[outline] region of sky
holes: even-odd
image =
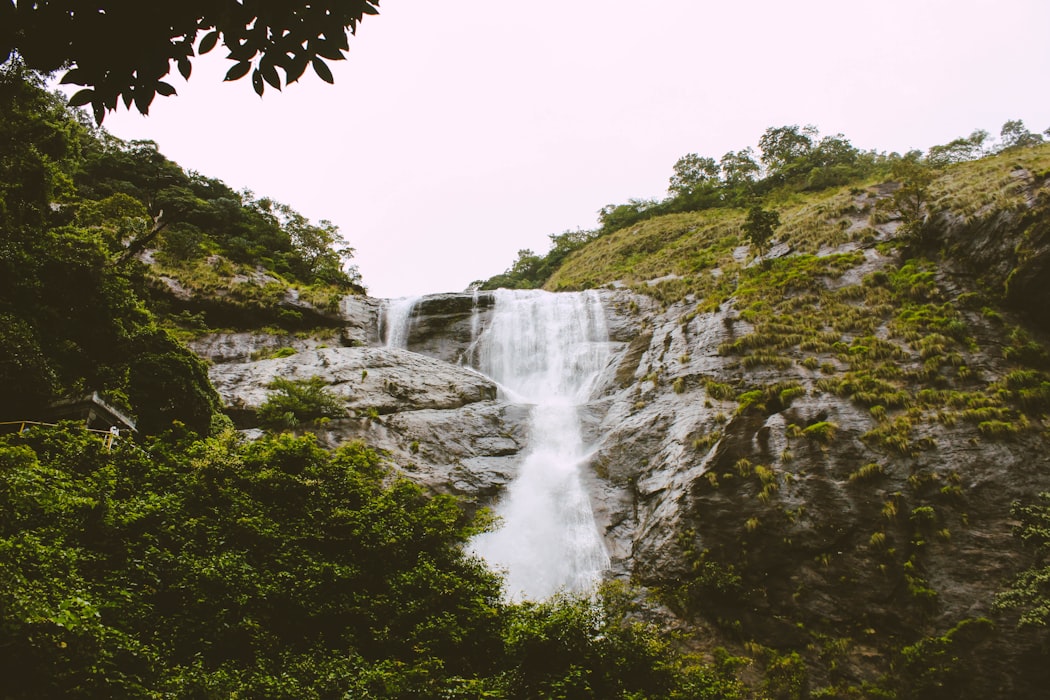
[[[941,144],[981,127],[996,136],[1005,120],[1020,119],[1035,133],[1050,127],[1050,0],[883,0],[863,3],[844,0],[646,0],[562,0],[551,4],[520,0],[381,0],[379,16],[366,17],[351,40],[347,61],[330,63],[336,84],[328,86],[311,73],[285,90],[256,97],[248,80],[222,82],[229,64],[221,47],[194,62],[190,81],[172,77],[179,96],[156,99],[147,117],[121,110],[106,117],[104,127],[122,139],[151,139],[182,167],[290,205],[312,220],[332,220],[356,252],[355,261],[372,296],[395,297],[460,289],[509,268],[521,248],[546,253],[550,234],[595,227],[601,207],[633,198],[663,198],[675,161],[689,152],[711,157],[753,146],[768,126],[814,124],[825,134],[843,133],[857,148],[899,152]]]

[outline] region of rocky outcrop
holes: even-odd
[[[301,337],[291,333],[279,334],[255,331],[209,333],[188,340],[187,345],[197,354],[212,363],[243,362],[269,357],[275,354],[294,353],[316,350],[339,344],[338,332],[334,331],[329,335],[316,334],[306,337]]]
[[[148,278],[147,288],[157,306],[171,312],[202,316],[210,327],[248,329],[271,326],[292,330],[338,328],[344,324],[345,312],[338,303],[321,303],[304,299],[298,290],[260,268],[249,275],[232,275],[218,288],[211,286],[200,287],[171,275],[151,274]],[[338,297],[332,297],[331,302],[339,302]],[[153,259],[148,256],[143,258],[147,262]],[[364,297],[358,297],[367,305]],[[344,299],[342,306],[348,305]]]
[[[838,637],[849,642],[837,671],[839,683],[875,682],[902,644],[943,634],[964,619],[989,618],[995,625],[964,661],[976,677],[973,697],[1031,694],[1042,676],[1036,666],[1019,675],[1014,664],[1023,654],[1038,653],[1038,639],[1014,629],[1016,617],[993,608],[994,597],[1031,559],[1011,533],[1010,503],[1050,489],[1050,465],[1045,428],[1038,415],[1007,411],[1023,429],[1001,434],[944,410],[872,410],[864,400],[834,393],[821,380],[843,373],[847,366],[830,351],[817,364],[801,363],[807,353],[792,351],[781,366],[748,365],[724,349],[754,330],[730,303],[713,312],[691,315],[695,304],[687,300],[654,315],[638,312],[635,337],[618,356],[618,369],[602,404],[593,462],[595,511],[606,534],[616,573],[660,590],[681,616],[723,625],[722,642],[741,636],[784,651],[812,647],[816,639]],[[973,343],[963,361],[992,386],[1018,367],[1002,358],[1003,329],[977,313],[968,313]],[[869,249],[863,264],[827,285],[840,289],[863,285],[865,276],[898,263]],[[922,353],[902,342],[901,371],[922,374]],[[908,425],[906,447],[872,436],[898,422]],[[742,398],[747,392],[792,385],[792,397],[780,399],[776,389],[749,406]],[[964,281],[940,277],[940,288],[964,294]],[[837,679],[828,676],[813,680],[831,684]],[[874,333],[888,338],[887,324]]]
[[[1018,165],[1008,174],[1008,186],[1021,200],[1018,206],[1006,208],[989,204],[968,215],[948,210],[939,211],[927,224],[926,234],[935,244],[948,252],[946,263],[981,278],[983,282],[1004,295],[1007,302],[1045,329],[1050,329],[1050,285],[1045,284],[1050,269],[1050,173],[1033,172]]]
[[[255,409],[265,401],[270,383],[276,378],[297,380],[320,377],[333,393],[345,401],[348,410],[358,413],[386,414],[423,409],[457,409],[469,403],[495,399],[496,385],[478,373],[405,350],[382,348],[325,348],[295,354],[291,356],[244,363],[227,363],[215,366],[210,375],[214,385],[230,406],[239,409]]]
[[[198,350],[221,360],[210,367],[210,378],[238,424],[243,430],[256,427],[255,413],[268,397],[270,384],[277,378],[296,380],[317,377],[345,403],[348,415],[303,428],[315,431],[322,442],[332,447],[360,438],[389,455],[391,463],[434,491],[457,493],[475,499],[491,497],[513,477],[523,443],[524,410],[496,401],[496,385],[475,371],[417,353],[381,347],[316,347],[316,341],[301,340],[302,349],[288,356],[252,360],[252,355],[263,343],[260,337],[244,334],[219,334],[196,341]],[[287,342],[287,338],[277,338],[274,343]]]
[[[341,323],[342,329],[340,337],[342,344],[348,346],[372,346],[381,344],[380,324],[383,302],[374,298],[358,295],[348,295],[342,299],[340,305]]]

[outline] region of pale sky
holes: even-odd
[[[249,81],[221,82],[229,64],[221,47],[196,62],[188,84],[173,74],[178,97],[157,98],[148,117],[122,111],[108,115],[103,126],[122,139],[155,139],[165,154],[186,168],[288,204],[313,220],[330,219],[357,250],[356,262],[372,295],[384,298],[464,289],[471,281],[503,272],[523,247],[546,253],[551,233],[594,227],[600,207],[634,198],[664,197],[674,161],[688,152],[713,157],[754,145],[768,126],[815,124],[823,134],[843,133],[858,148],[900,152],[940,144],[983,127],[996,137],[1003,122],[1019,118],[1034,133],[1050,127],[1050,0],[794,0],[646,0],[565,0],[544,4],[519,0],[381,0],[380,15],[366,18],[350,41],[349,60],[331,64],[336,85],[326,85],[309,71],[300,83],[256,98]]]

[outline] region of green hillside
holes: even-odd
[[[969,266],[976,264],[967,247],[942,235],[945,223],[992,221],[1022,210],[1032,189],[1016,173],[1023,169],[1041,179],[1050,171],[1050,143],[955,165],[943,170],[932,170],[924,201],[924,224],[913,236],[897,235],[897,228],[903,223],[893,197],[901,184],[888,178],[875,178],[813,194],[794,194],[764,205],[778,213],[781,223],[774,233],[772,257],[799,254],[815,254],[852,246],[883,245],[888,250],[900,250],[902,255],[920,254],[938,258],[943,252],[954,265]],[[737,208],[716,208],[694,212],[658,216],[600,236],[566,257],[542,285],[549,290],[574,290],[621,284],[668,303],[693,295],[701,307],[723,302],[735,291],[735,281],[753,260],[744,229],[748,211]],[[1006,281],[1023,260],[1003,253],[997,270],[985,269],[987,288],[994,298],[1006,297]],[[1017,221],[1014,230],[999,233],[1017,244],[1027,224]],[[1038,212],[1026,216],[1039,218]]]
[[[563,290],[622,286],[639,293],[622,300],[640,343],[616,376],[633,416],[650,409],[667,424],[686,401],[704,408],[704,430],[673,437],[684,461],[709,467],[683,487],[683,517],[660,543],[594,596],[513,605],[502,598],[502,580],[463,550],[470,536],[494,525],[484,508],[425,492],[388,458],[361,442],[326,451],[310,431],[342,416],[322,382],[275,381],[261,411],[269,428],[253,442],[234,431],[201,360],[183,345],[186,338],[217,329],[328,335],[342,322],[334,312],[341,296],[365,291],[336,227],[172,163],[150,142],[121,142],[45,90],[41,79],[9,61],[0,70],[0,420],[13,422],[0,441],[0,698],[777,698],[840,697],[926,698],[991,696],[1004,677],[1023,690],[1045,686],[1048,512],[1032,485],[1046,483],[1043,473],[1025,474],[1005,498],[1003,462],[1044,453],[1050,425],[1050,310],[1050,146],[1016,122],[989,156],[976,134],[919,154],[861,153],[844,139],[790,126],[763,136],[763,171],[748,148],[715,161],[690,154],[676,164],[669,199],[606,206],[600,229],[555,235],[547,255],[524,251],[508,272],[484,283]],[[95,390],[138,421],[138,433],[110,443],[75,423],[21,428],[55,400]],[[957,595],[960,554],[992,560],[999,579],[978,582],[991,620],[940,602]],[[851,424],[818,418],[831,401]],[[783,449],[768,449],[771,424],[784,435]],[[700,329],[721,341],[700,348]],[[637,421],[642,433],[656,433],[656,421]],[[708,354],[693,368],[689,352]]]
[[[773,257],[799,253],[816,253],[851,244],[863,246],[881,242],[907,253],[937,254],[938,230],[946,220],[972,222],[1021,211],[1030,190],[1015,174],[1025,170],[1041,180],[1050,169],[1050,147],[1040,136],[1028,133],[1022,144],[980,158],[970,149],[968,161],[944,157],[946,146],[935,147],[926,155],[914,151],[904,156],[853,152],[848,170],[835,170],[835,178],[818,179],[805,162],[742,184],[714,177],[700,181],[692,195],[673,194],[662,202],[639,202],[607,207],[601,212],[602,225],[599,229],[552,235],[552,250],[542,257],[526,250],[508,271],[482,283],[482,287],[541,287],[552,291],[588,289],[616,283],[671,302],[692,294],[710,303],[712,294],[724,300],[728,282],[750,263],[755,250],[744,254],[739,248],[750,244],[746,223],[751,207],[776,212],[780,220],[772,237]],[[916,220],[897,236],[897,228],[908,223],[909,217]],[[964,255],[956,255],[958,264],[968,264]],[[1011,271],[1000,271],[1002,285]]]
[[[43,90],[40,79],[9,63],[0,70],[0,231],[0,320],[0,421],[30,418],[55,399],[96,391],[140,421],[141,430],[160,431],[174,418],[204,431],[218,405],[202,364],[175,339],[211,327],[275,325],[293,329],[339,324],[330,312],[344,294],[364,291],[355,268],[344,267],[352,255],[330,222],[314,224],[287,206],[234,189],[217,180],[185,170],[162,155],[152,142],[124,142],[92,126],[84,114],[66,108],[62,99]]]

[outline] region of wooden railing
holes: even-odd
[[[17,431],[20,435],[26,432],[29,426],[36,426],[57,427],[59,424],[39,421],[27,420],[19,421],[0,421],[0,426],[15,425],[20,426]],[[106,449],[110,450],[116,440],[120,438],[120,431],[115,426],[107,430],[84,428],[89,432],[95,433],[104,436],[104,440]]]

